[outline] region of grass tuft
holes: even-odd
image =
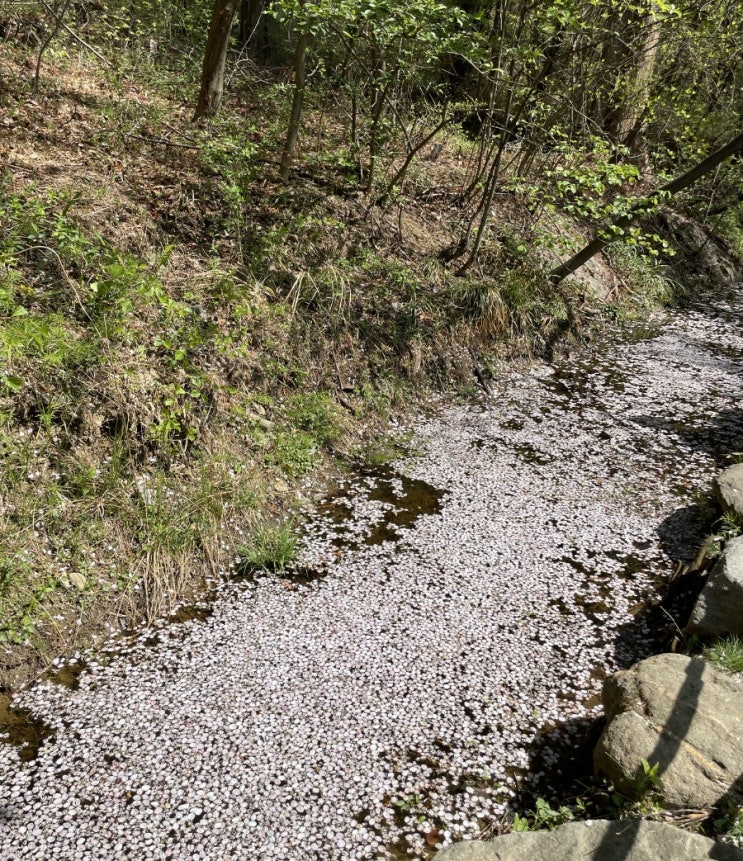
[[[716,666],[726,670],[732,673],[743,673],[743,639],[735,635],[728,635],[707,647],[704,651],[704,657]]]
[[[674,297],[681,292],[681,287],[669,277],[667,268],[632,245],[621,241],[610,245],[605,252],[611,263],[625,283],[627,292],[626,299],[633,306],[632,310],[637,314],[670,304]]]
[[[298,540],[293,523],[289,521],[279,525],[271,524],[263,524],[255,529],[250,545],[239,549],[240,563],[237,570],[238,576],[244,576],[260,571],[265,571],[275,573],[283,571],[296,557],[298,549]]]
[[[743,849],[743,807],[737,806],[728,798],[721,816],[714,821],[715,830],[719,834],[722,841]]]

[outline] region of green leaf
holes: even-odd
[[[15,393],[19,392],[23,388],[24,382],[23,378],[16,376],[6,376],[3,381],[6,387],[11,391]]]

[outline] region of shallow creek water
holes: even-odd
[[[319,859],[429,858],[437,846],[478,835],[507,810],[518,784],[546,792],[557,768],[599,709],[601,678],[654,651],[656,631],[642,610],[656,600],[677,559],[691,559],[701,538],[698,494],[730,452],[743,449],[741,302],[730,297],[666,318],[641,336],[597,348],[555,367],[540,366],[499,379],[486,402],[447,409],[415,426],[415,443],[424,455],[390,467],[360,470],[310,516],[298,574],[222,585],[209,611],[148,631],[112,656],[86,655],[84,672],[68,665],[52,677],[18,697],[9,745],[0,745],[0,859]],[[537,741],[542,745],[538,772],[529,757]]]

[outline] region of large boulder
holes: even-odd
[[[486,842],[470,841],[455,844],[439,852],[435,861],[575,861],[579,859],[594,859],[598,861],[658,861],[663,858],[678,861],[700,861],[708,858],[720,861],[743,861],[743,851],[698,835],[692,834],[670,825],[648,821],[595,821],[568,823],[551,832],[510,833]]]
[[[743,463],[731,466],[721,472],[714,480],[714,490],[724,512],[734,513],[743,518]]]
[[[743,535],[729,540],[721,557],[714,567],[696,602],[686,628],[686,634],[696,633],[705,636],[721,636],[727,634],[736,634],[743,637]]]
[[[643,777],[642,759],[651,765],[659,763],[658,774],[662,781],[664,801],[671,806],[700,808],[712,805],[725,797],[743,803],[743,675],[734,675],[718,669],[702,659],[675,654],[661,654],[642,661],[629,670],[617,673],[605,681],[602,696],[608,722],[594,752],[594,765],[597,772],[606,775],[621,792],[633,796],[653,787]]]

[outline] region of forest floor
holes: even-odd
[[[289,184],[280,183],[276,167],[283,127],[273,85],[247,78],[233,88],[219,117],[207,125],[192,124],[195,80],[145,64],[111,69],[61,51],[47,51],[37,93],[31,87],[36,53],[7,42],[1,61],[0,276],[0,693],[10,693],[48,667],[53,659],[175,611],[250,559],[258,546],[273,548],[298,510],[356,459],[392,457],[407,445],[405,439],[378,442],[394,420],[437,399],[469,398],[514,362],[575,348],[599,326],[669,299],[673,290],[663,273],[631,257],[596,261],[584,277],[551,289],[542,273],[543,263],[567,253],[586,239],[580,227],[553,213],[535,221],[530,200],[502,194],[477,263],[463,279],[442,259],[461,236],[460,199],[444,190],[441,177],[467,179],[475,145],[460,133],[443,135],[439,153],[416,161],[404,194],[382,208],[359,191],[342,158],[337,128],[319,106],[309,105],[296,169]]]

